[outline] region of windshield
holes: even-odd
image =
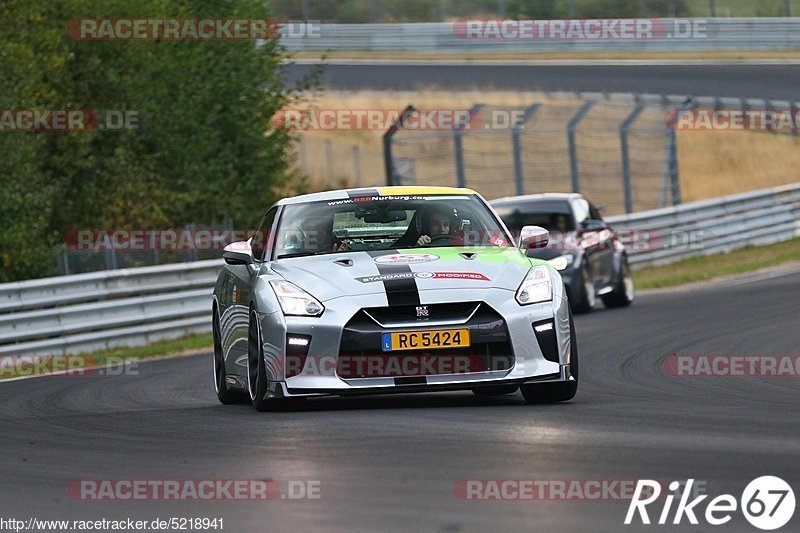
[[[517,232],[526,226],[540,226],[552,232],[568,232],[576,230],[576,226],[569,202],[546,201],[548,202],[534,202],[522,205],[512,205],[494,206],[497,212],[510,231]]]
[[[359,251],[382,251],[409,248],[511,246],[509,237],[488,208],[475,195],[423,195],[398,197],[369,197],[291,205],[285,207],[278,228],[274,258],[280,259],[300,256]]]

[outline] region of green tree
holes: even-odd
[[[3,0],[0,9],[0,109],[66,109],[129,110],[139,115],[139,131],[93,131],[32,133],[0,132],[0,182],[6,206],[0,213],[0,281],[53,275],[56,265],[53,249],[68,231],[78,228],[160,228],[218,222],[227,216],[248,227],[270,203],[288,174],[291,142],[290,133],[269,127],[273,113],[300,97],[300,91],[286,88],[279,68],[286,55],[275,38],[256,46],[253,41],[119,41],[74,40],[66,31],[69,20],[83,18],[270,18],[263,0],[139,0],[65,0],[58,2],[31,2],[27,0]]]

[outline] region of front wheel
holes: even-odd
[[[596,303],[596,295],[593,281],[590,274],[589,269],[585,263],[580,270],[580,277],[573,282],[575,288],[574,295],[571,293],[570,297],[575,299],[572,308],[577,314],[583,314],[591,312]]]
[[[248,391],[253,407],[258,411],[262,412],[268,410],[270,406],[270,400],[265,398],[268,392],[265,363],[263,355],[263,345],[261,331],[256,311],[251,309],[250,316],[248,342],[247,372],[248,378]]]
[[[218,399],[222,404],[227,405],[243,403],[247,398],[246,394],[240,391],[229,389],[227,382],[227,375],[222,347],[219,319],[215,308],[212,318],[212,322],[214,375],[215,389]]]
[[[605,306],[609,308],[630,306],[634,298],[634,285],[631,271],[626,257],[621,258],[621,264],[613,292],[602,298]]]
[[[579,366],[578,349],[572,313],[570,310],[569,320],[570,324],[570,370],[574,380],[570,381],[526,385],[522,385],[520,388],[526,402],[534,404],[545,404],[568,401],[574,398],[578,389]]]

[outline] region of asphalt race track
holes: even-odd
[[[526,65],[512,65],[499,62],[482,62],[472,65],[457,62],[450,64],[423,62],[405,65],[403,61],[396,62],[329,60],[322,73],[320,81],[324,87],[341,90],[410,90],[432,88],[455,90],[468,90],[472,88],[538,91],[634,92],[641,93],[778,99],[785,100],[797,100],[800,83],[800,64],[789,62],[781,64],[725,63],[719,62],[676,64],[672,62],[568,62],[547,64],[536,62]],[[294,82],[313,71],[315,67],[310,61],[286,67],[287,78]]]
[[[249,406],[219,406],[213,392],[210,355],[144,363],[136,376],[57,377],[0,383],[0,448],[3,458],[0,504],[16,518],[91,519],[197,517],[224,517],[225,531],[308,531],[320,528],[341,531],[616,531],[666,530],[657,526],[622,526],[628,504],[621,501],[463,501],[454,496],[454,484],[466,479],[627,480],[651,478],[667,482],[692,478],[705,481],[709,495],[730,493],[739,498],[748,481],[763,475],[779,475],[796,488],[800,485],[800,385],[796,377],[765,378],[671,377],[663,369],[669,354],[800,355],[798,316],[800,273],[794,271],[640,296],[630,310],[600,311],[577,319],[582,380],[578,395],[572,403],[547,406],[524,405],[520,394],[486,401],[465,393],[313,400],[297,411],[258,414]],[[71,479],[180,479],[276,479],[285,495],[288,480],[320,481],[320,500],[132,502],[89,502],[68,498],[66,488]],[[754,531],[739,512],[723,530]]]

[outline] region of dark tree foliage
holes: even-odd
[[[70,0],[38,2],[26,0],[0,1],[0,109],[64,109],[129,110],[138,113],[141,128],[136,131],[0,132],[0,187],[3,203],[0,213],[0,281],[34,278],[56,273],[55,247],[70,230],[78,228],[175,228],[189,223],[212,224],[229,217],[246,227],[254,223],[287,178],[291,139],[288,132],[270,128],[273,113],[296,99],[300,93],[286,88],[278,70],[286,55],[274,39],[257,48],[254,41],[178,41],[94,41],[73,39],[67,32],[67,22],[80,18],[270,18],[263,0]]]

